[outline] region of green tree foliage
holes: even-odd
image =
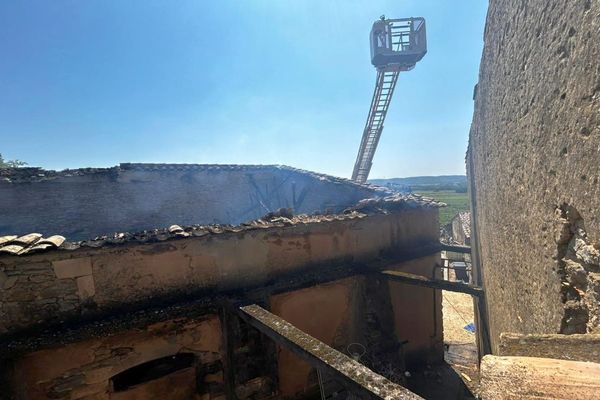
[[[17,160],[5,160],[2,155],[1,153],[0,156],[0,168],[16,168],[21,167],[27,165],[27,163],[23,161]]]

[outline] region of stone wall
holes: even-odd
[[[500,332],[533,333],[568,333],[597,331],[600,323],[598,306],[600,297],[600,210],[598,201],[600,194],[600,3],[596,0],[553,1],[491,0],[486,23],[484,48],[479,80],[475,93],[475,109],[467,157],[475,228],[489,315],[492,346],[495,351]]]
[[[237,318],[229,326],[229,340],[234,350],[232,359],[227,361],[222,320],[215,314],[209,313],[198,318],[179,318],[149,325],[142,329],[129,330],[65,345],[31,352],[14,360],[10,368],[4,368],[2,374],[10,373],[11,388],[8,397],[17,400],[65,399],[130,400],[146,398],[193,399],[224,399],[229,384],[239,399],[265,398],[276,392],[278,398],[302,398],[316,393],[318,386],[316,370],[292,353],[282,348],[276,349],[274,343]],[[441,308],[433,314],[431,289],[400,285],[392,290],[373,293],[373,283],[365,276],[355,276],[318,285],[271,295],[267,302],[271,311],[313,336],[345,354],[350,354],[351,345],[364,347],[363,362],[392,379],[403,379],[404,366],[396,350],[398,343],[405,343],[403,353],[408,359],[422,357],[421,363],[441,361],[443,356],[441,330],[433,331],[432,317],[441,322]],[[139,365],[179,354],[192,354],[194,359],[190,366],[138,384],[126,389],[117,388],[115,377]],[[440,261],[438,256],[430,256],[397,265],[395,269],[423,273]],[[409,289],[401,303],[389,294]],[[225,362],[231,362],[233,381],[227,381]],[[400,376],[390,376],[392,362],[400,363],[393,372]]]
[[[434,364],[442,360],[443,348],[442,295],[442,291],[389,281],[387,291],[390,297],[393,315],[393,330],[395,334],[404,344],[400,350],[405,359],[406,365],[410,367]],[[441,269],[434,267],[442,264],[437,256],[431,256],[401,264],[391,269],[418,275],[442,279]],[[420,321],[413,325],[412,321]]]
[[[392,282],[379,281],[370,277],[356,276],[330,283],[275,295],[270,298],[271,311],[305,332],[345,354],[361,353],[361,361],[370,368],[397,382],[402,382],[404,369],[420,368],[443,361],[441,292],[419,287]],[[305,395],[318,383],[315,369],[288,350],[281,348],[277,357],[279,389],[282,398]],[[430,274],[434,265],[441,263],[438,255],[434,255],[398,264],[391,269],[424,275]]]
[[[270,300],[271,312],[281,317],[303,331],[323,342],[341,350],[346,354],[345,347],[352,342],[362,342],[364,338],[364,324],[360,317],[364,312],[362,297],[364,288],[361,278],[348,278],[343,280],[304,289],[294,292],[288,292],[272,296]],[[306,392],[317,383],[316,371],[307,363],[288,350],[281,348],[278,352],[278,373],[281,396],[290,397],[302,394]]]
[[[83,240],[116,232],[132,232],[169,226],[175,224],[184,225],[218,223],[235,224],[257,218],[280,208],[292,208],[296,214],[330,210],[338,212],[362,199],[372,197],[379,192],[375,189],[343,179],[280,166],[192,165],[164,164],[123,164],[115,168],[49,171],[33,168],[22,168],[15,170],[0,170],[0,235],[20,235],[38,231],[46,236],[60,234],[71,240]]]
[[[132,399],[152,398],[191,399],[193,393],[200,392],[202,399],[223,398],[222,344],[221,327],[218,316],[207,315],[204,320],[193,321],[184,319],[168,321],[150,326],[141,331],[130,331],[102,338],[83,341],[58,348],[42,350],[28,354],[15,362],[12,368],[12,397],[19,400],[66,399]],[[195,359],[192,366],[169,376],[169,380],[152,381],[127,391],[115,391],[110,378],[128,369],[146,362],[182,353],[193,354]],[[200,383],[198,390],[196,380]]]
[[[279,347],[233,314],[229,305],[237,299],[253,300],[346,355],[352,343],[363,346],[368,367],[402,383],[405,369],[443,360],[440,291],[381,280],[375,272],[382,267],[430,276],[440,262],[439,251],[438,211],[434,203],[408,201],[384,206],[382,202],[369,202],[360,206],[367,208],[341,215],[259,221],[246,230],[213,226],[211,230],[191,230],[184,235],[144,238],[155,242],[140,242],[134,238],[117,243],[102,241],[18,256],[0,255],[0,364],[0,390],[12,399],[98,399],[131,400],[152,396],[177,399],[224,399],[228,391],[234,391],[238,399],[263,398],[275,392],[289,399],[313,395],[317,389],[316,371],[292,354]],[[178,356],[192,361],[176,370],[161,374]],[[128,386],[123,388],[119,378],[128,375]]]
[[[172,240],[150,244],[128,243],[98,248],[82,247],[74,251],[57,250],[39,254],[0,257],[0,283],[4,289],[0,292],[0,333],[15,331],[33,324],[104,313],[130,306],[143,307],[150,302],[199,293],[211,293],[260,287],[281,277],[313,273],[326,274],[332,267],[356,264],[366,265],[388,254],[409,254],[419,248],[435,246],[438,241],[438,213],[436,208],[415,208],[384,214],[363,215],[355,218],[303,224]]]

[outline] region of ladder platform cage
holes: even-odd
[[[386,70],[407,71],[413,69],[415,64],[423,58],[427,51],[426,30],[425,18],[420,17],[416,17],[397,19],[386,19],[383,17],[374,23],[370,34],[371,56],[371,63],[379,70]]]

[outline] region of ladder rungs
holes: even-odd
[[[383,129],[383,125],[399,73],[396,71],[379,71],[377,77],[375,89],[362,139],[357,158],[353,175],[358,182],[365,182],[368,177],[375,151]]]

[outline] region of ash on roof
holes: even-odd
[[[152,171],[156,172],[183,171],[211,171],[215,172],[238,171],[258,171],[279,170],[293,172],[306,175],[324,181],[355,186],[375,190],[380,193],[392,194],[391,189],[375,185],[359,183],[348,179],[282,165],[275,165],[215,164],[155,163],[120,163],[119,166],[104,168],[87,168],[67,169],[58,171],[54,170],[48,170],[38,167],[0,168],[0,183],[17,183],[51,181],[60,178],[66,178],[86,176],[109,175],[116,176],[120,173],[127,171]]]
[[[20,256],[52,250],[75,250],[83,247],[94,248],[132,243],[153,243],[192,237],[202,237],[208,235],[217,235],[227,233],[237,233],[249,230],[282,228],[302,224],[322,223],[363,218],[369,215],[382,214],[408,209],[444,207],[446,205],[432,199],[412,194],[406,195],[397,194],[390,196],[362,200],[356,205],[345,210],[339,214],[302,214],[294,216],[291,209],[280,209],[274,212],[270,212],[261,218],[237,225],[225,224],[191,225],[187,226],[173,225],[167,228],[160,228],[135,232],[119,232],[112,235],[100,236],[90,240],[76,241],[67,241],[62,235],[55,235],[45,238],[40,233],[32,233],[22,236],[12,235],[0,236],[0,254],[6,254]]]
[[[69,239],[78,241],[119,231],[136,232],[174,224],[185,226],[196,224],[238,225],[245,221],[257,219],[268,212],[282,208],[293,208],[296,214],[339,213],[363,199],[391,195],[390,190],[323,174],[277,165],[209,165],[187,164],[135,164],[126,163],[110,168],[90,168],[59,171],[48,171],[38,168],[0,169],[0,235],[24,235],[31,232],[59,233]]]

